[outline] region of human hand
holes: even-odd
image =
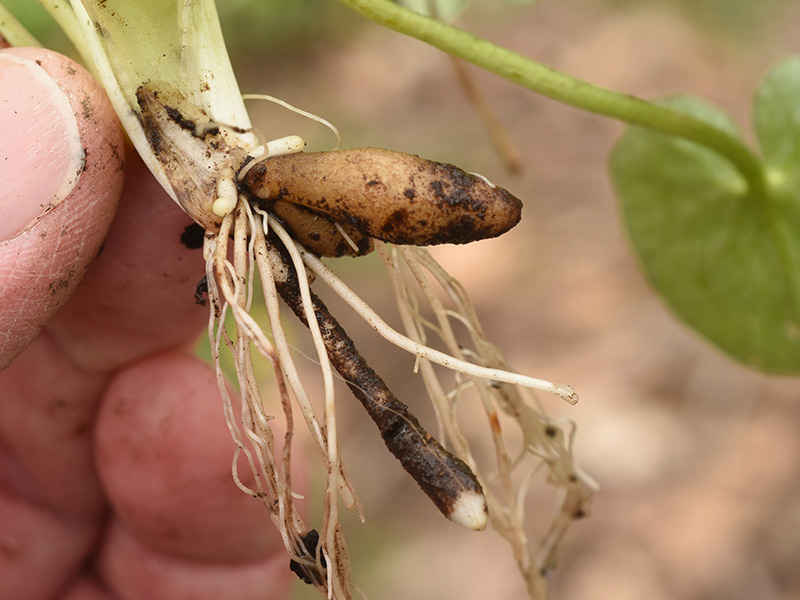
[[[204,270],[200,252],[183,247],[179,237],[190,221],[164,193],[132,150],[123,158],[123,137],[117,120],[100,87],[80,68],[49,51],[15,48],[0,51],[0,367],[0,421],[0,598],[82,600],[112,599],[288,598],[291,576],[279,536],[272,527],[263,506],[234,487],[230,471],[233,446],[225,422],[213,372],[191,354],[191,346],[208,318],[207,310],[192,303],[195,287]]]

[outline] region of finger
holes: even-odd
[[[180,239],[191,222],[154,179],[138,157],[132,153],[126,168],[126,184],[122,202],[102,252],[70,301],[47,328],[52,336],[77,364],[86,369],[108,371],[162,349],[194,341],[208,320],[208,308],[195,303],[196,286],[205,273],[201,249],[187,247]]]
[[[20,89],[26,90],[26,77],[41,87],[11,102],[20,113],[28,101],[43,121],[54,121],[40,95],[62,93],[66,99],[81,98],[80,110],[93,119],[93,126],[80,131],[80,147],[85,149],[87,166],[70,193],[38,221],[0,246],[0,281],[7,285],[0,285],[0,367],[11,359],[66,298],[73,286],[71,280],[53,279],[60,271],[83,271],[96,254],[106,232],[97,222],[109,220],[118,200],[107,188],[118,190],[121,179],[120,147],[114,148],[103,134],[110,126],[120,136],[118,121],[101,90],[82,68],[48,51],[37,49],[16,49],[0,52],[0,99],[20,79]],[[68,513],[95,514],[102,507],[88,441],[96,403],[108,373],[80,369],[75,353],[48,327],[18,360],[0,374],[0,480],[19,497]],[[133,174],[125,188],[123,224],[114,230],[130,230],[142,205],[158,201],[166,207],[154,224],[181,228],[186,221],[139,163],[133,160]],[[134,318],[160,330],[160,344],[193,338],[205,319],[202,310],[195,314],[188,333],[183,307],[166,310],[165,303],[148,298],[146,292],[130,293],[156,316],[148,319],[142,307]],[[127,311],[113,308],[114,293],[99,285],[78,295],[91,301],[82,311],[88,320],[96,317],[91,310],[106,316],[103,340],[116,340],[117,347],[125,344],[125,322],[116,330],[107,315]],[[132,283],[135,279],[136,259],[125,259],[126,242],[116,243],[111,235],[107,243],[113,248],[102,263],[106,272],[123,271]],[[7,211],[26,200],[22,187],[36,188],[36,176],[20,187],[11,178],[8,190],[0,189],[4,202],[0,210]],[[44,148],[25,153],[25,168],[47,170],[50,147],[44,134]],[[140,243],[159,253],[167,252],[154,235]],[[78,318],[58,330],[62,337],[83,327]],[[174,265],[189,257],[185,255],[163,261]],[[172,323],[185,324],[177,333],[169,329]],[[78,311],[71,300],[67,306],[71,315]],[[15,160],[15,154],[2,149],[9,161]],[[53,72],[57,83],[43,83]],[[0,137],[0,148],[6,149],[7,137]],[[36,197],[52,199],[47,190]],[[62,131],[56,127],[54,137],[60,139]],[[132,353],[148,351],[140,347]],[[105,159],[106,165],[94,164]],[[35,124],[26,129],[34,132]]]
[[[283,554],[278,559],[275,555],[258,560],[231,562],[208,562],[181,558],[171,554],[160,553],[142,544],[120,525],[112,527],[106,543],[106,552],[100,557],[102,574],[105,585],[112,589],[112,597],[128,600],[218,600],[222,598],[230,598],[238,600],[287,600],[290,596],[292,580],[288,578],[288,560]]]
[[[0,373],[0,480],[8,497],[0,516],[0,532],[6,532],[0,543],[14,552],[0,557],[0,597],[49,598],[90,551],[104,504],[92,461],[89,434],[97,401],[108,375],[104,372],[89,372],[76,365],[78,357],[62,339],[46,330],[10,367]],[[80,109],[82,117],[95,119],[91,127],[78,127],[81,147],[86,150],[86,167],[73,187],[37,188],[38,177],[30,178],[23,188],[37,193],[37,203],[48,205],[37,222],[17,219],[20,231],[0,244],[0,367],[5,366],[34,337],[43,323],[62,305],[100,248],[116,204],[121,182],[121,146],[114,148],[104,135],[110,121],[121,142],[117,120],[109,106],[94,108],[92,87],[97,88],[97,103],[106,103],[96,85],[77,64],[64,67],[63,59],[46,51],[15,49],[13,58],[3,57],[0,70],[12,68],[13,75],[4,75],[0,90],[0,104],[5,110],[29,116],[28,107],[50,125],[69,119],[60,112],[48,113],[47,93],[61,99],[46,82],[49,73],[68,100],[79,98],[84,101],[68,103],[70,109]],[[36,166],[43,182],[57,177],[47,170],[69,147],[49,156],[50,148],[65,137],[63,128],[48,138],[45,126],[32,139],[42,142],[40,149],[26,149],[24,165],[15,164],[16,153],[4,150],[0,173],[4,182],[13,185],[17,177],[9,177],[6,164],[29,168]],[[155,195],[142,170],[126,189],[127,222],[136,222],[137,194],[150,194],[149,200],[163,203],[169,213],[152,221],[152,229],[186,220],[163,195]],[[157,346],[191,338],[205,317],[191,323],[191,337],[186,327],[177,334],[169,332],[170,320],[186,324],[181,314],[165,312],[156,325],[168,333],[148,339],[150,347],[138,347],[136,353],[147,353]],[[28,199],[19,188],[1,186],[3,218]],[[40,86],[12,102],[2,102],[19,78],[31,77]],[[125,246],[107,262],[125,264]],[[91,298],[103,297],[107,290],[103,284],[87,295]],[[5,118],[0,147],[7,148],[6,123]],[[81,331],[80,318],[71,322],[72,331]],[[155,312],[146,295],[136,298]],[[36,133],[33,119],[23,129]],[[163,252],[164,248],[153,243],[153,252]],[[58,331],[69,335],[69,326]],[[120,334],[118,346],[126,342]],[[133,266],[126,274],[133,278]]]
[[[65,592],[63,596],[59,596],[57,600],[114,600],[98,583],[87,578],[82,578],[69,587]]]
[[[91,452],[91,429],[94,419],[97,401],[105,385],[106,377],[81,372],[43,335],[38,339],[6,370],[0,374],[0,486],[23,502],[49,509],[65,518],[95,520],[105,507]],[[0,520],[7,518],[9,513],[0,513]],[[34,538],[27,538],[26,543],[34,543]]]
[[[36,49],[11,49],[0,52],[0,231],[0,370],[28,345],[43,325],[74,290],[100,246],[111,222],[122,186],[122,131],[101,89],[81,67],[52,52]],[[85,400],[101,390],[102,380],[79,371],[42,337],[43,342],[25,352],[18,362],[0,373],[0,503],[0,598],[50,598],[90,549],[96,535],[102,501],[89,454],[88,433],[94,408]]]
[[[33,339],[44,324],[74,291],[100,247],[113,217],[122,187],[122,135],[120,126],[101,88],[84,69],[62,56],[42,49],[12,48],[0,51],[0,174],[0,289],[0,369],[6,366]]]
[[[99,413],[96,432],[96,454],[99,473],[115,515],[111,535],[100,551],[101,575],[111,590],[126,598],[173,597],[163,591],[181,588],[202,590],[197,584],[203,580],[212,587],[192,598],[215,598],[221,584],[227,591],[223,597],[264,598],[264,589],[284,589],[291,577],[282,542],[261,501],[243,493],[232,482],[231,465],[234,447],[228,430],[211,368],[194,356],[174,352],[153,356],[122,371],[110,384]],[[139,577],[144,564],[158,564],[159,581]],[[241,479],[250,480],[245,462],[241,460]],[[278,556],[281,569],[272,565]]]
[[[72,575],[93,544],[97,531],[97,524],[76,518],[65,518],[46,507],[20,501],[19,497],[0,487],[0,597],[19,600],[34,600],[51,598]]]

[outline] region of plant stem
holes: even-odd
[[[37,47],[41,45],[34,36],[29,33],[4,6],[0,2],[0,38],[4,38],[11,46],[22,46]]]
[[[83,59],[85,66],[97,77],[95,65],[83,36],[74,10],[67,0],[39,0],[40,3],[66,34]]]
[[[452,26],[408,10],[388,0],[340,0],[353,10],[381,25],[425,42],[449,54],[463,59],[537,93],[578,108],[664,133],[684,138],[698,143],[723,155],[738,169],[755,195],[764,197],[766,185],[761,162],[739,138],[702,121],[641,99],[582,81]]]

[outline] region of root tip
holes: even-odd
[[[556,394],[568,402],[568,403],[573,405],[577,403],[579,399],[578,395],[572,387],[568,385],[561,384],[556,386],[555,393]]]
[[[478,531],[484,530],[488,522],[488,508],[485,497],[477,491],[469,490],[461,493],[453,504],[452,509],[447,518],[469,530]]]

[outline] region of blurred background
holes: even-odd
[[[243,91],[268,93],[331,120],[342,131],[345,147],[368,145],[415,153],[481,173],[524,200],[523,223],[502,238],[461,247],[434,248],[434,255],[469,289],[490,339],[500,346],[513,366],[522,372],[572,385],[582,397],[577,407],[546,400],[550,411],[578,422],[575,455],[600,486],[588,517],[571,527],[560,550],[551,597],[568,600],[800,599],[800,379],[770,377],[738,366],[685,328],[650,290],[638,270],[620,224],[606,169],[608,152],[624,128],[618,123],[562,106],[473,68],[469,69],[508,131],[525,164],[521,174],[509,174],[493,151],[476,113],[459,87],[448,58],[436,50],[369,23],[333,0],[224,0],[219,8]],[[685,92],[704,97],[730,112],[750,137],[749,109],[752,91],[767,68],[782,56],[800,51],[800,2],[785,0],[546,0],[524,7],[493,0],[475,0],[458,23],[465,28],[576,77],[647,98]],[[492,533],[469,533],[442,519],[384,448],[371,422],[345,392],[339,395],[343,456],[366,512],[366,525],[350,514],[344,517],[356,582],[373,599],[522,599],[525,591],[507,547]],[[344,308],[330,304],[376,369],[434,432],[436,424],[410,371],[414,361],[380,340]],[[392,323],[397,323],[393,299],[377,257],[333,260],[329,263]],[[317,150],[333,146],[333,136],[325,128],[265,103],[253,104],[252,118],[268,139],[298,132]],[[536,478],[527,505],[534,541],[552,517],[553,494],[542,477]],[[48,45],[61,45],[57,33],[44,28],[37,32]],[[297,584],[296,600],[316,598],[314,590]],[[31,10],[31,0],[16,0],[9,8]],[[309,380],[313,383],[317,370],[308,362]]]

